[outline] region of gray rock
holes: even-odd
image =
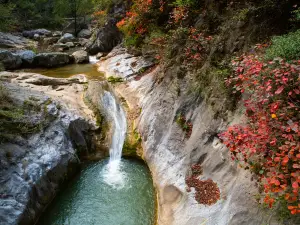
[[[75,63],[88,63],[89,61],[89,56],[87,52],[82,50],[80,50],[75,52],[71,55],[74,57]]]
[[[25,51],[20,51],[15,54],[21,57],[20,58],[22,59],[22,66],[28,66],[32,65],[33,62],[36,55],[33,51],[29,50],[23,50]]]
[[[17,55],[5,50],[0,50],[0,63],[2,63],[5,69],[9,69],[7,70],[13,69],[17,69],[21,67],[22,61],[20,57],[20,56]]]
[[[74,43],[72,42],[68,42],[64,44],[70,48],[75,47]]]
[[[91,32],[89,29],[84,29],[80,31],[77,36],[79,38],[88,38],[86,39],[90,38],[92,33]]]
[[[42,67],[46,67],[48,68],[62,66],[68,64],[70,61],[69,55],[65,53],[53,52],[55,53],[43,53],[37,54],[33,62],[35,66]]]
[[[41,39],[40,35],[38,34],[34,34],[34,35],[33,39],[37,41]]]
[[[96,54],[99,52],[107,52],[111,51],[114,47],[121,43],[123,35],[122,34],[118,29],[115,24],[115,22],[112,18],[112,20],[108,21],[106,25],[97,31],[96,39],[91,43],[87,44],[86,50],[92,55]]]
[[[81,46],[85,46],[89,43],[89,39],[81,38],[80,39],[79,37],[78,42]]]
[[[29,40],[23,37],[10,34],[11,33],[6,33],[0,32],[0,48],[24,48],[29,44]]]
[[[53,45],[53,48],[60,49],[60,48],[64,50],[66,50],[70,48],[65,44],[61,43],[57,43]]]
[[[34,38],[34,35],[37,34],[41,36],[51,36],[52,32],[48,30],[44,29],[37,29],[35,30],[23,31],[22,34],[24,37],[33,38]]]
[[[74,41],[75,39],[76,38],[72,35],[74,34],[66,33],[59,39],[59,42],[63,43],[70,42]]]

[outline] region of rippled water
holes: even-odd
[[[150,172],[146,165],[138,161],[134,160],[122,159],[120,165],[124,183],[123,187],[114,187],[108,184],[104,181],[108,163],[108,160],[106,160],[88,165],[81,173],[76,180],[70,183],[66,189],[59,194],[40,220],[38,225],[64,225],[68,224],[73,225],[153,225],[155,218],[155,193]]]

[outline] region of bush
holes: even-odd
[[[232,155],[232,159],[244,164],[254,172],[258,176],[265,193],[264,202],[271,207],[277,202],[285,200],[287,207],[291,214],[296,214],[300,213],[299,197],[300,173],[300,151],[299,138],[300,132],[299,128],[300,82],[299,78],[300,70],[300,61],[294,61],[291,63],[287,63],[283,60],[275,60],[265,63],[260,59],[252,55],[239,57],[233,63],[235,70],[235,76],[231,76],[227,81],[228,84],[234,84],[234,88],[236,92],[247,93],[247,97],[244,102],[246,109],[245,115],[248,119],[247,124],[229,127],[225,132],[219,135],[229,149]]]
[[[266,51],[266,57],[264,57],[268,60],[271,60],[277,57],[279,57],[283,58],[287,60],[291,60],[300,58],[300,29],[295,32],[292,32],[288,34],[281,36],[279,36],[272,38],[272,44]]]

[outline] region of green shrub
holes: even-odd
[[[288,34],[281,36],[277,36],[273,38],[272,39],[272,45],[266,50],[266,54],[265,57],[267,60],[271,60],[277,57],[280,57],[289,60],[299,59],[300,57],[300,29],[295,32],[292,32]]]

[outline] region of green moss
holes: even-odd
[[[22,104],[18,104],[14,102],[9,95],[6,89],[0,84],[0,142],[13,141],[19,136],[26,136],[30,134],[34,133],[42,129],[48,125],[50,121],[54,119],[54,117],[49,115],[45,107],[43,112],[42,107],[37,103],[38,99],[30,98],[25,100]],[[37,115],[41,118],[37,120],[31,118]],[[49,103],[49,101],[45,103]]]
[[[279,57],[283,58],[287,60],[296,60],[300,58],[300,29],[295,32],[292,32],[282,36],[277,36],[272,38],[272,45],[266,50],[265,59],[267,60],[271,60],[277,57]]]
[[[135,128],[130,136],[131,137],[127,137],[124,143],[122,153],[126,156],[137,156],[137,150],[142,147],[141,146],[142,139],[137,129],[136,130]]]
[[[119,77],[115,77],[111,76],[107,78],[107,81],[111,83],[114,83],[123,82],[123,78]]]
[[[245,21],[250,10],[248,9],[250,8],[246,8],[242,9],[239,11],[238,12],[233,18],[234,21]]]

